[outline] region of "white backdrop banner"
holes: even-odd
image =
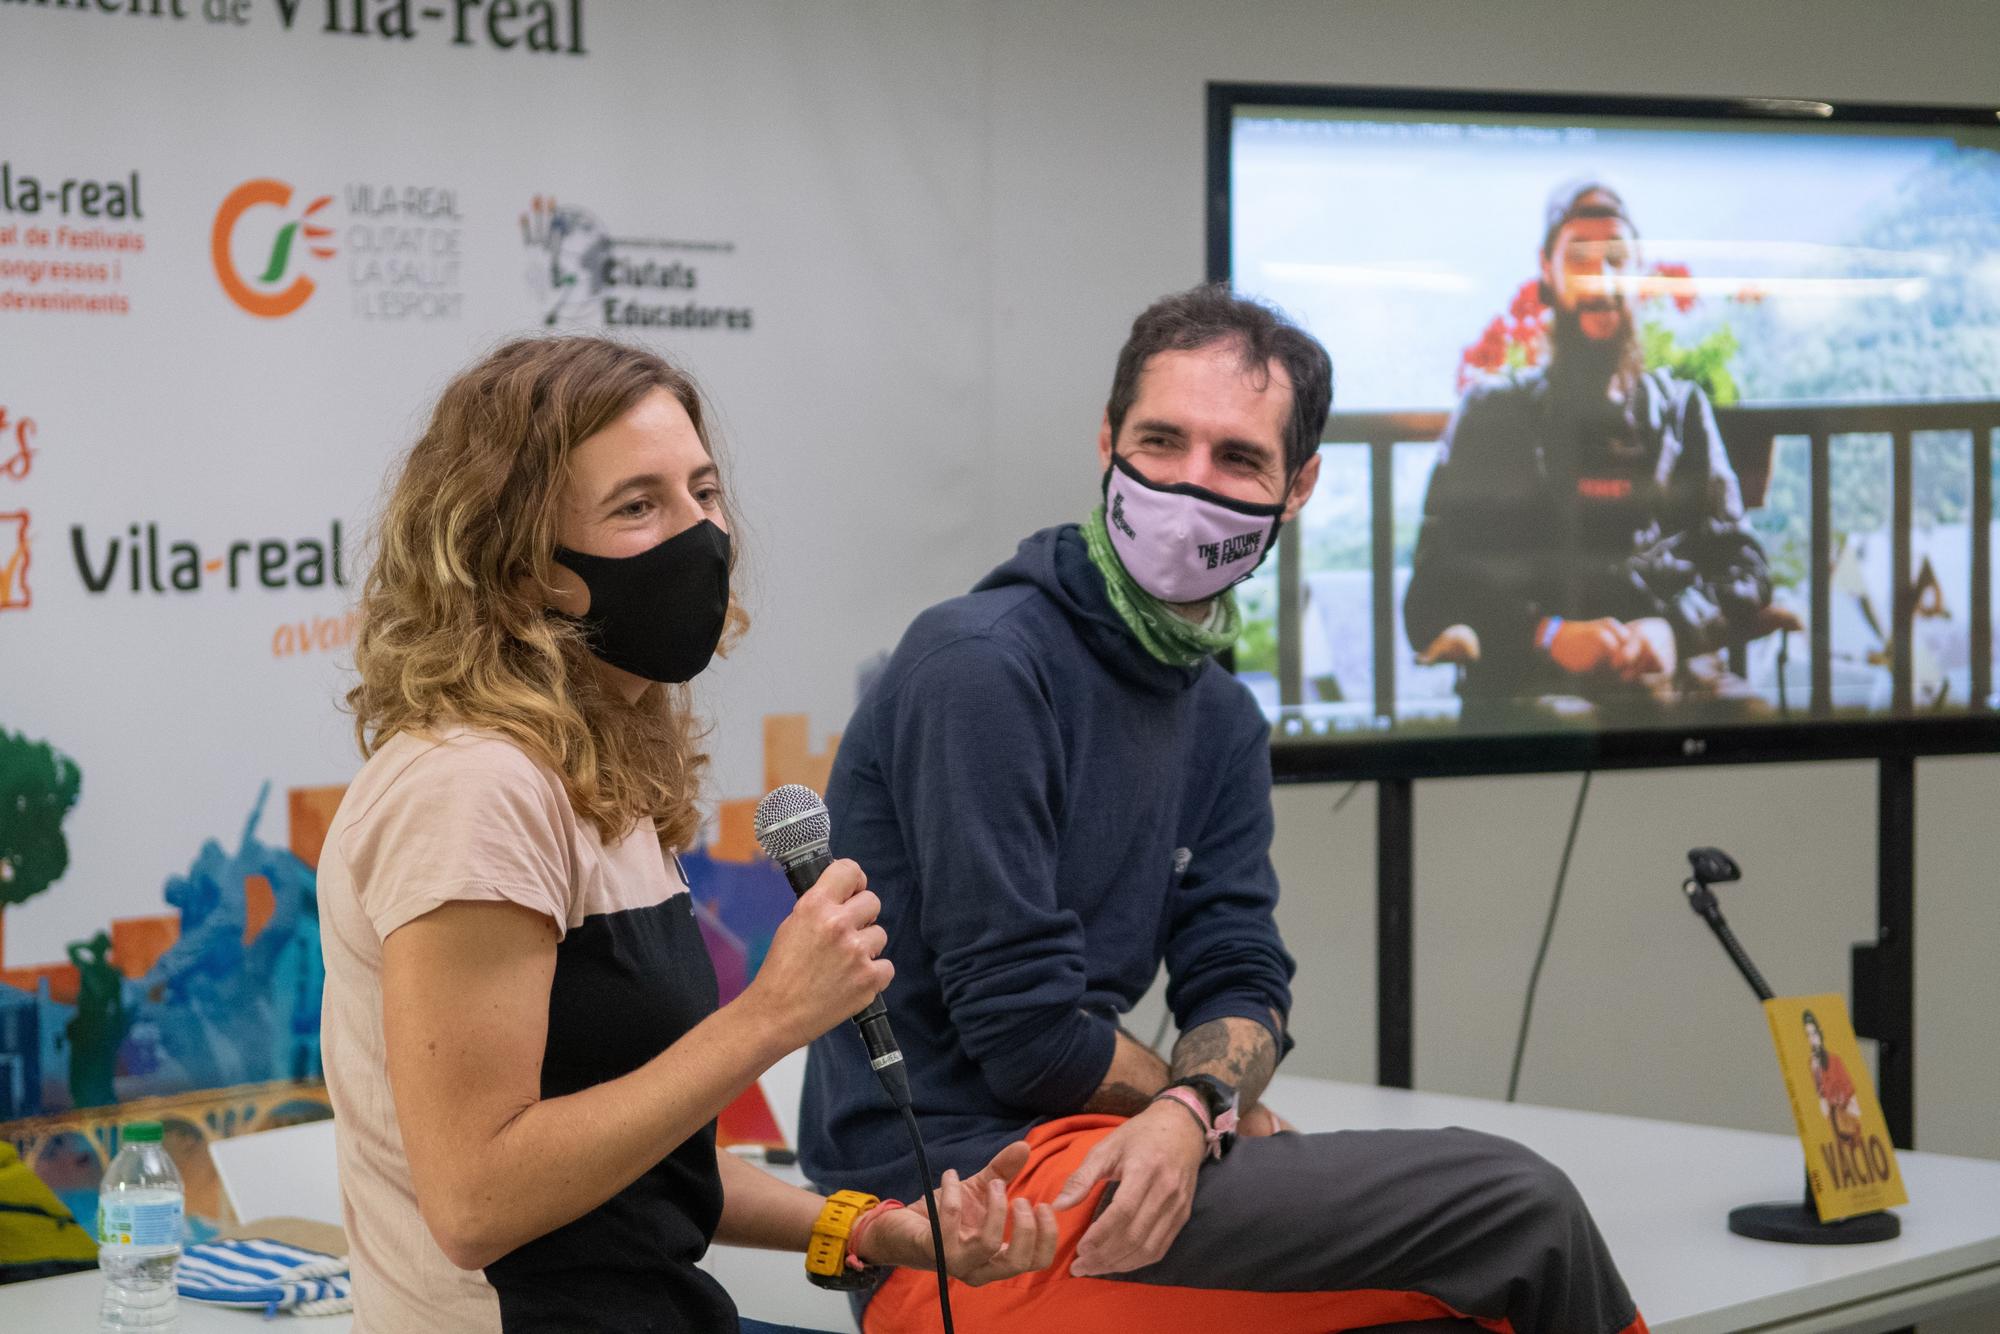
[[[359,766],[343,694],[368,530],[388,472],[446,379],[506,336],[548,328],[596,330],[646,343],[693,371],[715,401],[725,468],[745,518],[750,639],[703,679],[721,800],[753,799],[773,771],[820,765],[853,704],[856,674],[924,603],[952,594],[970,537],[968,479],[979,476],[988,285],[978,68],[970,4],[643,3],[639,0],[0,0],[0,695],[0,1121],[128,1098],[315,1073],[318,980],[309,875],[325,801]],[[759,954],[754,929],[736,927],[747,967]],[[743,855],[726,819],[720,860]]]

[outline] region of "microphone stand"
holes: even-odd
[[[1753,1239],[1807,1245],[1847,1245],[1889,1240],[1900,1235],[1900,1218],[1890,1211],[1877,1211],[1830,1222],[1820,1221],[1808,1168],[1802,1202],[1778,1201],[1738,1206],[1727,1215],[1730,1232]],[[1734,860],[1714,848],[1692,849],[1688,855],[1694,874],[1682,885],[1691,909],[1706,922],[1760,1002],[1774,999],[1774,993],[1727,923],[1710,884],[1735,881],[1742,875]]]

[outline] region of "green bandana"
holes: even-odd
[[[1113,549],[1105,523],[1104,509],[1101,503],[1081,526],[1092,564],[1102,573],[1111,602],[1130,631],[1153,658],[1172,666],[1189,667],[1234,645],[1239,635],[1240,619],[1233,591],[1224,593],[1215,603],[1220,615],[1211,615],[1204,625],[1191,622],[1135,583]]]

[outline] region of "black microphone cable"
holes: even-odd
[[[948,1278],[941,1224],[932,1185],[932,1177],[918,1123],[910,1105],[905,1101],[900,1110],[916,1154],[933,1243],[939,1300],[944,1334],[955,1334],[948,1292]]]
[[[1547,917],[1528,983],[1520,1026],[1512,1060],[1505,1101],[1515,1102],[1540,977],[1550,945],[1565,887],[1570,864],[1593,775],[1592,771],[1586,770],[1583,775],[1562,854]]]
[[[861,1028],[871,1057],[875,1056],[874,1048],[885,1039],[896,1056],[895,1060],[878,1064],[872,1059],[879,1082],[900,1113],[915,1153],[932,1239],[943,1334],[956,1334],[949,1300],[947,1266],[939,1211],[934,1192],[933,1179],[919,1125],[914,1113],[906,1068],[889,1028],[885,1009],[879,997],[868,1009],[876,1014],[878,1022]]]
[[[760,802],[753,821],[754,836],[766,854],[782,868],[795,895],[810,889],[830,866],[831,819],[821,796],[801,784],[788,784],[772,790]],[[890,1100],[900,1112],[914,1148],[932,1238],[943,1334],[955,1334],[948,1293],[948,1273],[940,1218],[925,1147],[913,1109],[906,1064],[889,1024],[885,1003],[879,995],[852,1020],[864,1044],[869,1063]]]

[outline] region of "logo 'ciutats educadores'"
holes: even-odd
[[[587,313],[604,287],[603,268],[614,242],[593,214],[572,205],[559,206],[552,197],[537,195],[519,219],[523,241],[531,256],[528,280],[544,308],[543,321],[547,326]]]
[[[755,325],[755,313],[748,304],[718,304],[704,294],[718,270],[725,271],[736,251],[735,242],[671,237],[616,237],[589,211],[537,194],[519,220],[523,243],[530,257],[527,278],[547,325],[577,322],[612,328],[645,328],[676,332],[701,331],[749,332]]]

